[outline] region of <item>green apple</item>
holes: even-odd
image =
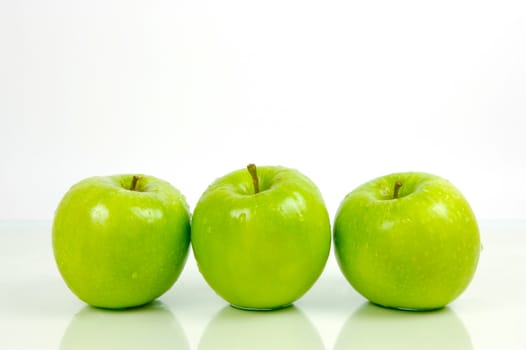
[[[395,308],[421,310],[441,308],[459,296],[469,284],[475,272],[481,249],[479,230],[473,211],[461,192],[448,181],[433,174],[411,172],[393,174],[375,179],[358,187],[344,198],[337,212],[334,227],[334,240],[336,257],[343,273],[352,286],[367,299],[376,304]]]
[[[128,308],[148,303],[163,294],[175,283],[185,263],[190,241],[190,217],[188,207],[182,194],[168,183],[155,177],[143,175],[117,175],[104,177],[94,177],[83,180],[71,187],[61,201],[56,211],[53,225],[52,240],[55,259],[59,270],[68,287],[83,301],[94,306],[106,308]]]
[[[234,306],[246,309],[276,309],[289,305],[302,296],[315,282],[324,268],[329,254],[331,239],[330,222],[325,204],[319,191],[312,181],[296,170],[277,166],[268,166],[257,168],[252,163],[248,168],[236,171],[216,180],[202,195],[195,209],[192,224],[192,247],[200,271],[210,286],[223,298]]]

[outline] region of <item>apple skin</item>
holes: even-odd
[[[334,241],[336,258],[343,273],[352,286],[361,294],[373,303],[388,307],[413,310],[427,310],[441,308],[459,296],[469,284],[475,272],[481,249],[479,230],[473,211],[464,196],[448,181],[440,177],[426,173],[409,172],[392,174],[375,179],[358,187],[344,198],[337,212],[334,225]],[[402,183],[398,197],[393,199],[394,187],[397,180]]]
[[[255,194],[251,174],[245,169],[235,171],[217,180],[203,193],[194,211],[192,226],[192,248],[201,274],[216,293],[235,307],[246,309],[271,310],[289,305],[302,296],[315,282],[323,270],[329,255],[331,240],[330,220],[321,194],[313,182],[296,170],[275,166],[258,167],[260,191]]]
[[[84,179],[70,188],[61,201],[56,210],[53,226],[52,242],[56,263],[61,274],[68,287],[83,301],[93,306],[115,309],[126,308],[142,305],[154,300],[165,292],[174,284],[185,264],[190,242],[190,216],[188,207],[182,194],[168,183],[152,176],[138,175],[135,190],[131,190],[134,175],[117,175]]]

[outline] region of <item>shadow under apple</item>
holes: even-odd
[[[335,345],[335,350],[352,349],[387,349],[391,350],[428,349],[469,350],[473,348],[470,336],[463,323],[449,307],[433,311],[421,312],[404,311],[384,308],[370,303],[366,303],[355,311],[348,319],[341,330]]]
[[[129,350],[140,349],[189,349],[189,344],[183,330],[174,316],[166,306],[157,300],[142,307],[125,310],[107,310],[86,306],[75,315],[64,333],[60,346],[60,350],[68,350],[73,349],[78,350],[89,349],[106,350],[114,350],[125,349]]]
[[[235,350],[240,349],[249,349],[256,350],[260,349],[287,350],[295,349],[314,350],[324,349],[323,343],[317,330],[302,312],[295,305],[280,310],[270,311],[245,311],[236,309],[230,306],[226,306],[209,322],[200,340],[198,350],[221,349]]]

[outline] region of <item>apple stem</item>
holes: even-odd
[[[397,181],[394,186],[394,190],[393,199],[397,199],[399,196],[399,191],[402,186],[402,182],[401,181]]]
[[[132,181],[130,189],[132,191],[136,191],[136,187],[137,183],[140,178],[140,176],[136,175],[134,175]]]
[[[257,174],[257,169],[255,164],[252,163],[247,165],[247,169],[251,176],[253,181],[254,191],[254,192],[256,195],[259,191],[259,180]]]

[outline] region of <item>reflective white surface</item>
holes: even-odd
[[[211,291],[199,274],[191,254],[185,269],[174,287],[158,300],[146,307],[125,311],[109,311],[92,308],[82,303],[67,289],[55,267],[51,247],[49,222],[0,222],[0,349],[285,349],[498,349],[526,349],[525,319],[526,305],[526,222],[481,222],[481,231],[484,246],[478,270],[472,283],[463,295],[446,308],[435,312],[419,313],[398,311],[380,308],[368,303],[350,287],[341,274],[331,253],[326,270],[313,288],[292,307],[277,312],[248,312],[231,308]]]

